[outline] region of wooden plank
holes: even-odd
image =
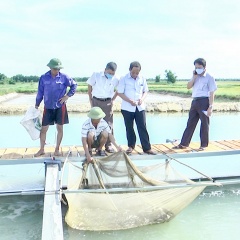
[[[160,144],[155,144],[151,146],[153,147],[153,148],[159,152],[157,153],[163,154],[161,153],[166,154],[171,153],[175,153],[175,150],[173,149],[169,149],[169,147],[164,146],[166,145]],[[177,148],[177,151],[183,152],[186,150],[184,149],[180,149],[178,150]]]
[[[240,144],[240,140],[232,140],[236,143],[238,143],[238,147]]]
[[[133,152],[135,153],[136,151],[136,154],[141,154],[139,155],[145,154],[143,151],[142,146],[140,145],[136,145]]]
[[[235,149],[234,145],[233,145],[230,143],[226,141],[216,141],[219,143],[230,148],[231,149]]]
[[[42,240],[54,240],[58,239],[59,240],[63,240],[63,231],[62,216],[61,203],[60,199],[59,192],[58,192],[54,194],[45,194],[44,199],[43,221],[42,228]],[[46,172],[45,193],[59,191],[60,188],[59,183],[59,172],[58,165],[56,164],[47,164],[46,167],[47,168]]]
[[[232,149],[220,143],[220,142],[215,141],[213,142],[212,143],[212,144],[217,146],[223,150],[232,150]]]
[[[45,146],[44,150],[45,152],[45,157],[53,157],[54,156],[55,148],[56,147],[50,146]],[[60,150],[60,155],[61,153],[61,148]]]
[[[0,148],[0,159],[16,159],[21,158],[26,159],[33,158],[33,155],[38,152],[39,148],[37,147],[32,147],[30,148]],[[156,144],[152,144],[152,150],[160,154],[164,153],[165,154],[184,153],[193,152],[198,152],[199,144],[198,142],[192,142],[188,148],[184,149],[171,149],[175,146],[171,143]],[[205,151],[208,152],[214,151],[235,150],[240,150],[240,140],[224,140],[222,141],[211,141]],[[84,151],[82,146],[71,146],[73,147],[65,146],[60,147],[61,157],[66,157],[69,152],[69,148],[71,149],[71,153],[68,157],[84,157],[85,155]],[[45,155],[40,156],[43,158],[50,157],[54,157],[55,146],[45,146]],[[133,150],[132,155],[140,155],[144,154],[141,145],[136,145],[135,149]],[[127,145],[121,145],[123,151],[126,151],[128,147]],[[96,156],[94,150],[92,155]],[[108,152],[107,155],[111,155]]]
[[[27,151],[25,150],[27,149],[23,150],[16,148],[7,148],[3,155],[2,154],[2,159],[12,159],[23,158],[23,152]]]
[[[76,150],[75,146],[70,146],[72,147],[68,146],[63,146],[61,147],[62,155],[62,156],[66,158],[67,156],[70,157],[75,157],[79,156],[77,154],[77,148]],[[70,150],[70,154],[69,152]]]
[[[81,156],[85,156],[85,150],[84,152],[83,146],[75,146],[76,152],[77,150],[77,155]]]
[[[0,151],[0,159],[5,152],[7,150],[5,148],[1,148]]]
[[[218,146],[215,145],[211,142],[210,141],[207,149],[210,151],[222,151],[222,149]]]
[[[238,141],[228,140],[228,142],[232,144],[232,145],[236,147],[236,149],[240,149],[240,143],[236,142]]]
[[[38,152],[39,148],[40,147],[33,147],[31,148],[27,148],[25,154],[24,153],[24,158],[33,158],[33,155]]]

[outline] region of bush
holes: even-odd
[[[13,85],[17,83],[13,80],[11,78],[9,81],[9,84]]]
[[[177,76],[175,76],[173,72],[169,70],[165,70],[165,75],[167,79],[167,82],[171,83],[175,83],[176,81]]]

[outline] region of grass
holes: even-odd
[[[191,96],[191,90],[186,89],[187,81],[178,81],[174,84],[169,84],[165,82],[155,83],[157,82],[148,82],[148,85],[150,92],[154,92],[158,93],[178,95],[179,96],[185,97]],[[216,101],[240,101],[240,81],[228,81],[217,81],[218,89],[216,92]],[[38,83],[18,83],[14,84],[0,84],[0,95],[3,95],[14,92],[28,94],[37,92]],[[77,92],[82,93],[87,93],[87,84],[82,82],[78,82]]]

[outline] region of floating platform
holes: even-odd
[[[228,151],[233,151],[233,155],[236,150],[240,150],[240,140],[225,140],[221,141],[210,141],[209,146],[203,151],[199,151],[199,142],[195,142],[191,143],[189,147],[185,149],[172,149],[175,143],[174,142],[170,143],[152,144],[152,148],[158,155],[174,155],[174,156],[186,153],[208,153],[209,156],[211,156],[211,153],[215,153],[224,154],[225,151],[230,152]],[[45,146],[45,154],[40,157],[36,158],[33,155],[40,149],[36,147],[24,148],[0,148],[0,160],[8,160],[13,159],[17,160],[31,159],[45,159],[50,157],[54,157],[54,150],[55,150],[54,146]],[[82,146],[76,146],[62,146],[60,150],[61,156],[57,156],[56,158],[75,157],[84,157],[85,155],[84,151]],[[143,152],[141,145],[136,145],[136,146],[131,155],[132,157],[143,155],[148,155]],[[122,146],[123,150],[125,150],[129,147],[125,146]]]

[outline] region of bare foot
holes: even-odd
[[[42,150],[40,149],[35,155],[34,153],[34,157],[38,157],[44,155],[45,154],[44,150]]]
[[[61,153],[57,150],[55,150],[54,155],[55,156],[61,156]]]

